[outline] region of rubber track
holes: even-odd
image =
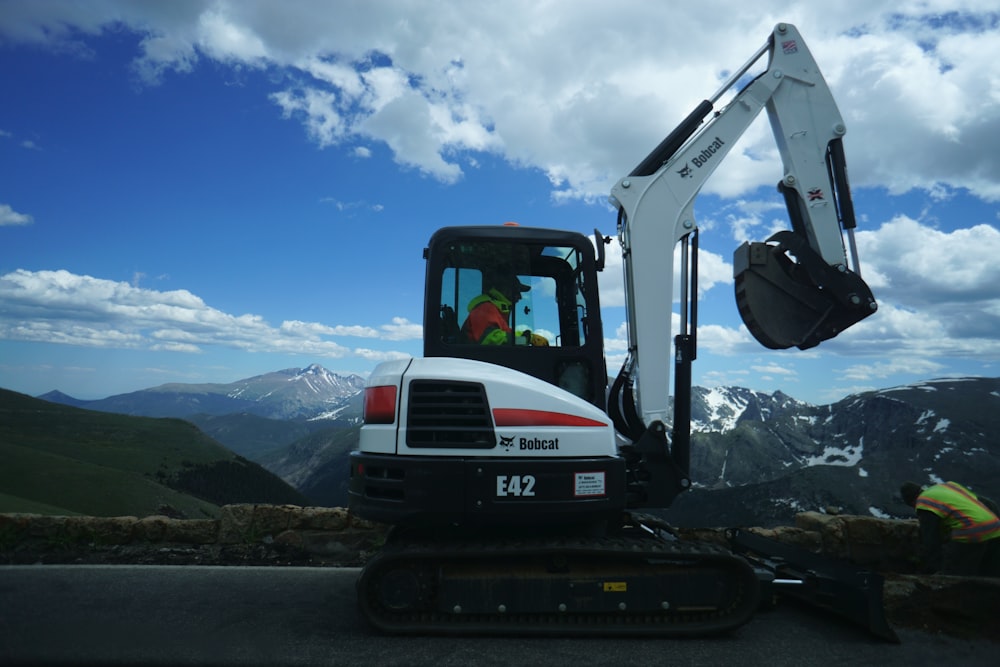
[[[523,541],[404,541],[389,544],[367,564],[358,581],[358,599],[362,613],[374,627],[384,632],[398,634],[441,634],[450,635],[503,634],[659,636],[685,636],[714,634],[731,630],[747,622],[757,607],[759,591],[756,574],[746,561],[719,547],[707,544],[666,540],[637,530],[635,535],[609,538],[583,538]],[[429,573],[443,563],[471,563],[478,567],[489,567],[492,563],[508,570],[513,559],[553,556],[572,558],[595,558],[618,561],[624,570],[632,563],[646,562],[680,564],[685,568],[685,577],[696,573],[700,565],[713,572],[719,569],[730,571],[737,593],[727,609],[707,611],[606,612],[446,613],[433,608],[436,601],[431,600],[425,609],[402,611],[389,609],[379,603],[377,590],[380,574],[400,564],[423,569]]]

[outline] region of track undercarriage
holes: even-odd
[[[759,587],[756,573],[744,559],[713,545],[685,542],[636,524],[613,536],[511,539],[440,539],[402,534],[391,536],[385,547],[366,566],[358,581],[359,605],[371,625],[384,632],[404,634],[493,634],[685,636],[713,634],[735,629],[750,619],[758,605]]]

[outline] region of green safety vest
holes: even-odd
[[[1000,537],[1000,519],[983,504],[970,490],[955,482],[948,482],[929,487],[918,496],[915,505],[915,509],[929,511],[939,516],[950,531],[951,540],[961,542],[982,542]]]

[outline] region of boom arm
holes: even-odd
[[[637,380],[637,406],[624,410],[629,434],[634,440],[639,429],[665,422],[668,413],[674,246],[696,229],[693,213],[694,200],[703,185],[760,112],[766,107],[785,171],[778,188],[785,194],[793,229],[762,243],[741,247],[735,262],[740,312],[752,333],[767,347],[811,347],[875,311],[875,302],[859,274],[852,242],[853,271],[849,268],[841,229],[853,230],[854,221],[840,141],[846,129],[831,93],[798,31],[790,24],[778,24],[766,44],[709,99],[705,101],[635,169],[612,188],[611,201],[619,209],[619,240],[622,245],[629,330],[629,355],[617,384],[627,387]],[[716,101],[765,54],[770,54],[767,69],[738,93],[732,101],[705,122]],[[761,313],[771,302],[779,305]]]

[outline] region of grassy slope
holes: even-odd
[[[218,506],[176,491],[132,471],[119,469],[17,445],[0,444],[0,458],[5,463],[0,469],[0,487],[9,497],[0,496],[0,511],[8,512],[21,511],[48,514],[79,514],[97,516],[127,515],[144,516],[157,513],[161,505],[169,505],[190,518],[204,518],[218,515]],[[52,506],[52,510],[47,512],[45,506]],[[35,504],[35,509],[23,508]]]
[[[79,513],[49,504],[37,502],[4,493],[0,493],[0,506],[3,512],[14,513],[20,513],[41,514],[57,516],[69,516],[78,515]]]
[[[217,505],[167,487],[179,477],[207,466],[238,463],[236,455],[203,434],[195,426],[181,420],[135,417],[90,411],[47,402],[5,390],[0,391],[0,511],[25,511],[25,507],[44,508],[49,505],[60,513],[73,512],[95,515],[145,515],[156,513],[160,505],[169,505],[193,519],[217,514]]]

